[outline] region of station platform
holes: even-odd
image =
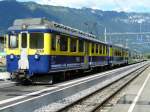
[[[130,82],[130,86],[129,84],[128,87],[123,90],[120,94],[121,94],[121,96],[117,102],[113,107],[109,108],[108,112],[150,112],[150,67],[148,68],[138,77],[131,83]]]
[[[6,80],[10,79],[10,73],[6,72],[0,72],[0,80]]]

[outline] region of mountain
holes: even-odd
[[[122,12],[108,11],[96,10],[88,8],[77,9],[73,8],[44,5],[42,5],[32,2],[20,2],[13,0],[7,0],[3,1],[0,1],[0,31],[7,31],[7,28],[12,24],[15,19],[22,18],[26,18],[43,17],[47,18],[51,21],[55,21],[81,30],[98,35],[99,39],[104,40],[104,31],[105,27],[107,29],[107,33],[118,32],[148,32],[150,28],[150,14],[146,13],[128,13]],[[150,37],[147,33],[147,35],[121,35],[107,36],[107,41],[112,43],[119,44],[124,44],[122,45],[128,44],[128,45],[131,49],[135,49],[139,50],[143,52],[147,52],[150,50],[149,45]]]

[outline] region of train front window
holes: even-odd
[[[9,44],[9,48],[18,48],[18,35],[9,35],[9,40],[8,38]]]
[[[31,33],[30,36],[30,48],[33,49],[43,49],[44,47],[44,34],[42,33]]]

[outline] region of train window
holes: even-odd
[[[95,48],[95,44],[93,42],[92,44],[92,53],[94,53]]]
[[[106,54],[108,54],[108,46],[106,46]]]
[[[96,44],[96,53],[98,53],[98,44]]]
[[[105,44],[104,49],[105,47],[104,54],[106,54],[106,45]]]
[[[51,34],[51,49],[55,51],[56,49],[56,35],[55,34]]]
[[[67,37],[63,35],[61,35],[60,40],[60,51],[67,51],[68,49],[68,37]]]
[[[70,44],[71,50],[70,48],[71,52],[76,52],[77,46],[77,39],[73,38],[71,38]]]
[[[21,36],[21,44],[22,48],[27,48],[27,33],[22,33]]]
[[[117,56],[117,52],[115,48],[114,51],[114,56]]]
[[[31,33],[30,36],[30,48],[33,49],[43,49],[44,47],[44,34],[42,33]]]
[[[9,48],[18,48],[18,35],[9,35],[9,41],[8,39],[9,43]]]
[[[102,45],[100,45],[99,48],[99,53],[102,54]]]
[[[105,45],[103,45],[103,54],[105,54]]]
[[[116,56],[118,56],[118,50],[116,50]]]
[[[79,52],[84,52],[84,41],[83,40],[79,40]]]
[[[85,52],[88,53],[89,53],[89,44],[86,40],[85,45]]]

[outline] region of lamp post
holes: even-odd
[[[107,43],[107,28],[103,25],[99,23],[95,22],[94,22],[92,26],[94,27],[91,29],[95,29],[96,31],[96,35],[98,36],[97,26],[96,28],[97,24],[98,25],[104,28],[104,34],[103,32],[104,38],[105,43]],[[84,24],[87,28],[87,32],[89,33],[89,26],[88,22],[84,22]],[[92,33],[93,33],[93,32],[92,31]]]
[[[140,24],[140,36],[141,34],[140,38],[141,36],[140,40],[142,40],[141,27],[142,29],[141,25],[142,27],[142,21]]]
[[[138,22],[139,24],[140,36],[140,40],[142,40],[142,36],[141,32],[142,30],[142,26],[143,20],[139,20]]]

